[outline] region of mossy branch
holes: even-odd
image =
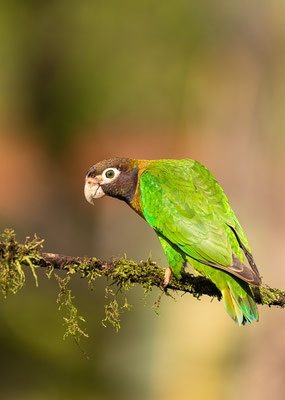
[[[136,284],[140,284],[146,292],[150,291],[152,287],[157,287],[163,290],[164,270],[153,261],[149,259],[145,261],[137,262],[123,258],[107,261],[103,261],[99,259],[86,257],[74,257],[42,252],[42,241],[36,237],[32,240],[28,238],[24,244],[17,243],[14,232],[7,229],[0,240],[0,283],[4,297],[10,292],[14,293],[23,286],[25,280],[25,276],[21,265],[29,265],[36,279],[35,268],[41,267],[48,270],[53,269],[65,270],[70,274],[78,273],[83,277],[88,278],[90,284],[96,279],[100,277],[106,277],[110,279],[120,287],[125,289]],[[173,276],[166,290],[179,291],[185,293],[189,293],[198,298],[204,295],[221,299],[221,293],[211,281],[203,277],[190,274],[185,274],[182,280],[178,280]],[[252,287],[253,292],[256,303],[263,305],[285,307],[285,291],[264,285],[260,287]]]

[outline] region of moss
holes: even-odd
[[[64,339],[71,335],[78,344],[81,336],[88,337],[88,335],[80,326],[82,322],[85,323],[86,321],[82,316],[78,315],[78,309],[74,306],[73,301],[75,297],[72,294],[70,289],[68,289],[68,285],[70,281],[70,277],[68,274],[64,279],[55,273],[55,277],[58,283],[59,287],[59,293],[57,298],[57,302],[59,306],[59,310],[64,309],[66,314],[67,315],[63,318],[66,326],[66,330],[63,337]]]
[[[14,231],[7,228],[1,236],[0,271],[0,283],[3,296],[6,298],[9,293],[15,293],[25,285],[25,273],[22,266],[27,264],[30,268],[35,279],[35,282],[38,287],[38,282],[35,269],[39,267],[39,263],[41,259],[39,253],[42,249],[43,240],[41,240],[35,235],[33,239],[27,237],[24,245],[19,246],[16,240]]]
[[[105,298],[108,299],[111,297],[112,299],[109,303],[105,305],[105,318],[101,321],[103,326],[106,327],[106,323],[110,323],[116,330],[116,332],[118,332],[120,328],[120,318],[122,313],[126,310],[130,310],[132,306],[128,303],[127,297],[125,294],[124,300],[124,304],[120,306],[117,300],[116,295],[116,294],[113,289],[109,286],[107,286],[105,290]]]
[[[285,305],[285,292],[279,289],[273,288],[271,288],[265,285],[264,285],[260,287],[254,287],[252,288],[254,295],[254,296],[258,303],[265,305],[271,306],[276,305],[284,309]]]
[[[0,250],[0,283],[3,296],[6,298],[9,293],[16,294],[25,284],[26,277],[23,266],[28,265],[34,277],[36,286],[38,286],[38,281],[36,273],[36,269],[40,267],[43,259],[40,254],[44,242],[35,235],[33,239],[27,237],[24,245],[17,244],[16,237],[14,230],[6,229],[1,236],[0,241],[1,245]],[[60,309],[64,309],[66,313],[64,317],[66,328],[64,339],[71,334],[78,343],[80,336],[89,336],[80,328],[80,323],[85,322],[84,318],[78,315],[77,309],[73,304],[74,296],[72,296],[71,291],[67,286],[70,280],[70,275],[62,278],[54,274],[60,289],[57,300]],[[51,266],[46,269],[49,279],[53,274],[53,267]],[[70,267],[70,274],[72,272]]]
[[[0,238],[0,286],[5,299],[9,293],[15,293],[25,285],[25,270],[22,266],[27,265],[33,273],[37,286],[36,268],[45,267],[48,278],[55,277],[59,286],[59,292],[57,300],[60,309],[65,311],[64,322],[66,329],[64,338],[71,335],[78,344],[81,337],[89,337],[82,327],[85,320],[79,313],[74,304],[74,296],[69,288],[69,284],[73,275],[79,274],[87,280],[89,289],[93,289],[97,279],[106,277],[108,281],[105,292],[105,296],[108,301],[105,307],[105,317],[102,322],[105,327],[108,322],[118,331],[120,327],[120,318],[122,313],[131,308],[127,298],[127,292],[137,284],[143,287],[145,301],[154,286],[160,289],[159,295],[153,306],[154,310],[158,314],[162,296],[167,295],[172,297],[172,293],[179,291],[192,294],[198,300],[203,294],[221,300],[221,293],[211,281],[201,276],[196,276],[185,273],[180,281],[173,276],[166,290],[163,288],[164,270],[149,258],[145,261],[137,262],[123,258],[116,259],[106,262],[93,258],[79,258],[42,253],[42,241],[36,235],[33,239],[27,238],[24,244],[17,244],[14,231],[6,229]],[[254,298],[257,303],[270,306],[275,305],[285,308],[285,291],[263,286],[258,288],[252,287]],[[65,276],[60,276],[53,273],[55,269],[65,270]]]

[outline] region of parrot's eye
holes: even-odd
[[[108,179],[112,179],[119,174],[119,171],[115,168],[110,168],[106,169],[103,173],[103,176]]]
[[[115,174],[113,170],[108,170],[105,172],[105,176],[108,178],[113,178]]]

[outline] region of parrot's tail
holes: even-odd
[[[242,286],[235,280],[231,279],[231,281],[227,281],[227,286],[222,291],[223,298],[224,304],[226,310],[230,316],[239,326],[244,325],[248,322],[258,321],[258,312],[257,307],[252,297],[248,284],[241,282]]]
[[[219,269],[204,265],[195,260],[191,259],[190,262],[194,269],[199,273],[209,278],[217,287],[221,291],[225,308],[227,312],[230,316],[239,326],[244,325],[248,322],[250,323],[258,320],[258,312],[257,307],[253,299],[253,296],[249,284],[241,279]]]

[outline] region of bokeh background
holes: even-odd
[[[20,241],[36,233],[45,240],[45,251],[107,258],[124,255],[139,260],[152,256],[161,266],[167,263],[154,232],[123,203],[113,199],[102,199],[92,208],[83,197],[84,176],[89,167],[99,160],[115,156],[149,159],[158,158],[193,158],[205,164],[215,175],[225,190],[247,234],[257,263],[266,283],[274,287],[285,288],[284,245],[285,76],[285,3],[277,0],[228,1],[220,0],[93,1],[87,0],[31,1],[11,0],[0,3],[0,228],[13,227]],[[93,292],[87,291],[87,282],[78,278],[73,284],[76,305],[87,320],[86,325],[90,338],[81,343],[91,358],[87,361],[72,340],[63,341],[62,315],[56,310],[57,286],[40,272],[38,289],[30,277],[23,291],[0,304],[0,376],[1,398],[26,400],[107,399],[169,400],[194,398],[204,400],[285,398],[285,370],[284,311],[260,306],[260,322],[240,329],[226,315],[222,304],[205,297],[199,302],[187,295],[163,298],[159,318],[151,307],[159,292],[155,290],[144,307],[143,290],[136,288],[128,295],[134,309],[122,316],[122,328],[117,335],[112,327],[104,328],[99,321],[104,317],[104,282],[97,283]]]

